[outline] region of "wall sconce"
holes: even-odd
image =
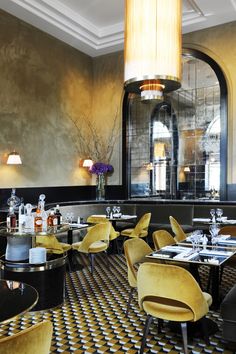
[[[184,172],[190,172],[190,168],[191,167],[188,166],[184,167]]]
[[[127,92],[141,93],[141,101],[153,99],[163,100],[163,92],[171,92],[181,87],[181,64],[182,42],[181,30],[182,30],[181,18],[182,0],[126,0],[125,23],[125,44],[124,59],[125,63],[124,86]]]
[[[84,159],[82,166],[88,168],[90,168],[93,164],[93,162],[91,158],[86,158],[88,159]]]
[[[146,169],[146,170],[150,171],[154,169],[154,166],[152,162],[150,162],[144,165]]]
[[[16,152],[16,151],[12,151],[14,152],[9,153],[7,160],[7,164],[10,165],[18,165],[22,164],[22,161],[20,156],[19,153]]]

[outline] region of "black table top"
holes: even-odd
[[[20,282],[9,280],[0,280],[0,323],[5,323],[15,319],[18,316],[23,314],[28,311],[35,306],[38,300],[38,293],[35,288],[27,284]]]

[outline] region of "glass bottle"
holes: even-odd
[[[39,208],[41,212],[42,222],[42,231],[47,231],[47,220],[48,216],[45,210],[45,200],[46,196],[43,194],[42,193],[39,197],[38,206],[38,210]]]
[[[21,205],[19,206],[18,221],[19,231],[21,234],[24,230],[26,219],[25,210],[24,203],[21,203]]]
[[[56,205],[55,214],[55,215],[57,218],[57,225],[61,225],[62,221],[62,214],[60,212],[59,205]]]
[[[12,197],[8,198],[7,203],[7,205],[12,206],[14,209],[19,206],[21,202],[20,198],[16,196],[16,190],[14,187],[11,192],[11,196]]]
[[[8,215],[7,216],[7,221],[6,219],[7,225],[7,230],[11,232],[11,231],[15,231],[16,227],[16,216],[14,212],[14,207],[12,206],[10,206]]]
[[[25,232],[30,232],[28,233],[34,232],[34,217],[32,213],[32,205],[29,203],[28,202],[25,206]]]
[[[49,212],[51,213],[48,215],[47,222],[48,227],[56,227],[58,224],[58,219],[56,215],[55,215],[53,210]]]
[[[35,232],[42,232],[43,228],[43,224],[42,219],[41,210],[38,208],[37,207],[35,216],[34,221],[34,228]]]

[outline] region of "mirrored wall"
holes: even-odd
[[[223,194],[226,172],[226,163],[222,162],[226,160],[226,115],[224,102],[226,101],[225,92],[222,87],[220,78],[209,63],[193,53],[186,51],[183,55],[183,67],[182,84],[180,89],[165,96],[163,102],[153,101],[146,103],[141,102],[139,94],[130,94],[128,98],[128,124],[127,135],[129,163],[129,181],[131,197],[140,196],[150,196],[163,199],[219,199]]]

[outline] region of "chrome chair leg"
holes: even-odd
[[[181,322],[182,338],[183,338],[184,354],[188,354],[188,347],[187,332],[187,323],[185,322]]]
[[[145,326],[142,339],[141,347],[139,353],[139,354],[143,354],[144,352],[145,347],[146,343],[146,338],[149,331],[150,325],[152,321],[152,317],[151,315],[147,315],[146,322],[145,321]]]

